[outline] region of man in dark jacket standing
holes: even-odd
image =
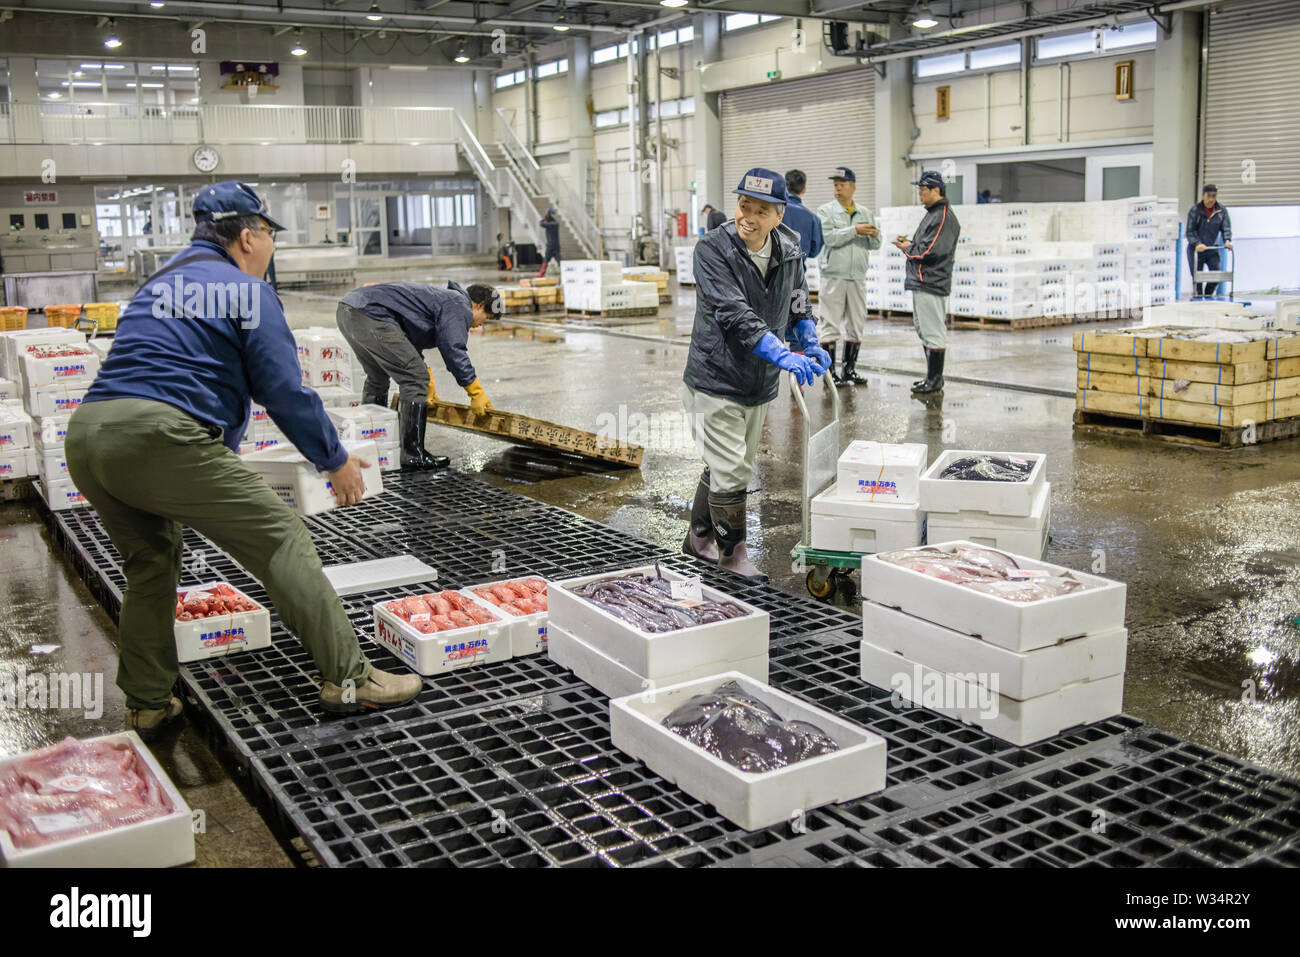
[[[706,204],[701,210],[701,215],[705,220],[705,227],[706,231],[710,231],[724,224],[727,220],[726,215],[722,212],[710,204]]]
[[[554,208],[548,208],[545,215],[539,224],[544,234],[544,247],[543,264],[536,278],[541,278],[545,276],[550,262],[553,258],[557,263],[562,263],[561,256],[559,234],[559,222],[556,217]]]
[[[402,469],[422,470],[446,467],[450,460],[445,456],[431,456],[425,448],[427,403],[438,400],[431,369],[425,365],[422,351],[437,348],[456,382],[469,394],[471,411],[478,416],[492,408],[466,351],[470,328],[480,327],[499,302],[493,287],[474,283],[466,289],[451,280],[444,286],[407,282],[380,283],[356,289],[342,298],[336,312],[337,326],[354,351],[366,374],[363,403],[386,405],[390,376],[397,381],[400,391],[398,405]]]
[[[1232,250],[1232,232],[1230,219],[1227,209],[1217,203],[1217,185],[1207,183],[1203,188],[1201,201],[1193,206],[1189,212],[1186,227],[1187,257],[1196,295],[1214,296],[1218,286],[1216,282],[1195,283],[1195,278],[1202,265],[1213,271],[1219,271],[1221,262],[1221,253],[1219,249],[1210,247],[1222,246]]]
[[[802,197],[806,189],[806,175],[802,170],[794,169],[785,174],[788,200],[783,217],[782,223],[799,234],[800,245],[805,257],[817,258],[824,246],[823,231],[819,217],[803,204]]]
[[[65,453],[70,476],[97,512],[120,556],[127,583],[119,620],[120,657],[117,682],[126,695],[126,725],[151,741],[183,708],[171,691],[178,676],[175,619],[185,525],[208,537],[263,583],[278,615],[309,652],[322,678],[318,700],[327,711],[352,712],[402,704],[416,696],[423,685],[419,676],[390,674],[371,667],[340,601],[323,576],[321,562],[304,522],[234,453],[249,422],[250,398],[261,404],[306,459],[329,477],[340,507],[361,501],[363,463],[345,450],[316,393],[302,385],[296,347],[277,295],[263,279],[274,248],[275,223],[262,199],[245,183],[224,182],[203,186],[194,202],[195,229],[190,247],[176,255],[135,293],[119,322],[113,349],[68,427]]]
[[[955,251],[960,233],[960,225],[947,200],[942,175],[936,171],[924,171],[917,182],[919,198],[927,211],[911,240],[900,234],[893,243],[906,257],[906,289],[912,291],[914,326],[922,341],[927,361],[927,378],[913,383],[913,394],[930,394],[942,391],[946,341],[946,299],[950,292]]]
[[[810,318],[803,254],[796,234],[781,222],[788,195],[782,175],[759,167],[745,174],[735,192],[739,197],[734,221],[707,233],[694,249],[694,269],[697,285],[697,306],[685,374],[685,404],[705,465],[693,502],[691,525],[682,549],[688,554],[720,562],[719,566],[747,577],[762,577],[748,558],[746,546],[746,498],[767,408],[777,395],[780,371],[789,371],[804,386],[826,372],[830,357],[818,346],[815,322]],[[793,324],[803,355],[791,351],[784,343],[789,324]]]

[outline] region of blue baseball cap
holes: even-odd
[[[828,178],[832,180],[839,179],[843,179],[849,182],[856,183],[856,177],[853,170],[846,167],[836,167]]]
[[[787,195],[785,179],[782,175],[774,171],[762,168],[752,168],[742,178],[737,188],[731,192],[739,195],[743,195],[783,205],[787,204]]]
[[[913,181],[912,185],[923,186],[933,188],[943,187],[945,184],[942,176],[938,171],[929,170],[923,171],[918,181]]]
[[[236,181],[226,181],[202,187],[194,201],[193,214],[196,221],[211,221],[218,222],[229,218],[256,215],[261,216],[273,230],[284,230],[283,226],[270,217],[265,199],[257,194],[248,184]]]

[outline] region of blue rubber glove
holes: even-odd
[[[768,331],[752,351],[756,355],[768,362],[794,375],[800,385],[811,385],[815,379],[827,371],[808,358],[791,352],[774,333]]]
[[[810,319],[802,319],[792,326],[793,333],[799,344],[801,351],[809,358],[817,362],[823,372],[830,369],[831,363],[830,355],[819,344],[815,322]]]

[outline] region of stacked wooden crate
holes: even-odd
[[[1185,437],[1196,438],[1196,427],[1205,433],[1199,437],[1216,445],[1233,446],[1300,434],[1300,334],[1280,329],[1238,334],[1206,329],[1144,327],[1139,329],[1074,333],[1077,368],[1076,425],[1118,425],[1110,419],[1127,419],[1146,434],[1173,435],[1167,425],[1194,427],[1181,430]]]
[[[518,286],[503,286],[497,288],[502,298],[504,316],[536,312],[536,300],[535,291],[532,287]]]
[[[627,267],[622,270],[623,280],[638,282],[652,282],[657,285],[659,301],[662,305],[673,301],[668,289],[669,273],[647,265],[639,267]]]

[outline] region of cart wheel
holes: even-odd
[[[857,582],[853,579],[851,572],[835,572],[832,582],[841,600],[847,605],[852,605],[858,598]]]
[[[809,570],[806,579],[806,586],[810,595],[822,601],[830,602],[834,600],[835,586],[825,568],[819,566]]]

